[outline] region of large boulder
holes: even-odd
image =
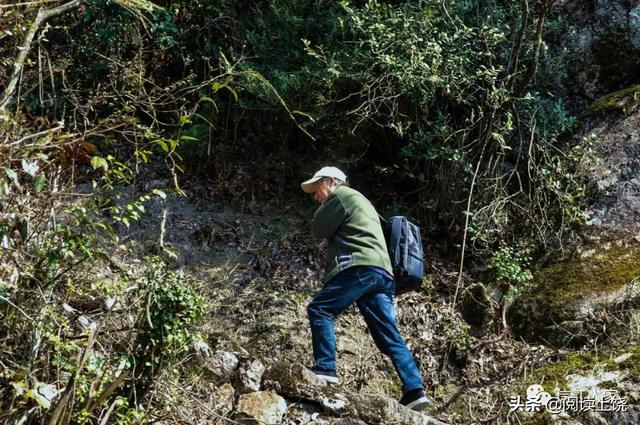
[[[531,369],[526,375],[526,381],[521,381],[506,389],[505,398],[520,396],[524,402],[534,386],[550,395],[554,399],[537,413],[531,413],[521,408],[514,412],[514,423],[552,423],[560,425],[597,425],[606,424],[635,425],[640,423],[640,350],[636,344],[610,349],[604,349],[597,354],[586,352],[569,354],[558,362]],[[571,404],[571,399],[578,400]]]
[[[319,405],[327,415],[348,418],[353,418],[371,424],[424,425],[441,425],[441,422],[427,415],[411,410],[400,404],[395,400],[384,396],[360,394],[345,392],[334,386],[327,386],[325,382],[314,375],[301,365],[279,362],[272,366],[264,375],[263,385],[291,398],[313,401]]]
[[[634,309],[640,307],[640,243],[635,238],[613,242],[601,243],[593,247],[583,247],[565,258],[534,271],[534,279],[514,303],[509,311],[508,322],[517,335],[529,340],[534,339],[542,340],[560,346],[569,344],[578,345],[584,342],[583,328],[595,315],[600,310],[609,310],[616,306]]]
[[[443,423],[427,415],[411,410],[400,404],[396,400],[381,396],[375,395],[357,394],[346,394],[346,402],[345,411],[349,412],[349,416],[355,417],[359,418],[368,423],[376,424],[437,425],[444,425]]]
[[[589,178],[588,184],[590,197],[593,201],[590,210],[589,224],[594,232],[609,232],[638,234],[640,228],[640,113],[632,113],[626,116],[622,113],[640,108],[640,84],[610,95],[602,99],[593,106],[591,113],[618,112],[613,116],[596,116],[586,119],[578,138],[588,138],[596,158],[586,171]]]
[[[578,112],[600,97],[638,82],[637,76],[640,69],[640,6],[637,1],[627,0],[596,0],[589,2],[569,0],[557,1],[551,21],[563,24],[549,25],[548,45],[555,62],[547,63],[549,83],[554,85],[553,92],[566,100],[571,112]]]

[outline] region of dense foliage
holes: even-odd
[[[584,151],[570,150],[555,138],[572,124],[559,99],[546,98],[535,90],[535,76],[546,48],[542,35],[551,2],[444,2],[428,0],[417,2],[335,2],[279,1],[263,3],[236,1],[157,2],[163,10],[136,11],[109,0],[93,0],[57,19],[57,24],[44,30],[38,41],[38,66],[27,67],[24,78],[37,86],[22,92],[18,109],[49,123],[64,119],[66,128],[79,131],[102,152],[136,152],[136,159],[179,145],[185,166],[215,176],[219,182],[233,178],[241,159],[260,166],[251,174],[274,175],[283,173],[296,182],[311,167],[299,160],[320,154],[321,163],[336,161],[356,173],[373,168],[395,182],[401,181],[407,196],[397,202],[414,204],[409,213],[444,230],[468,229],[477,247],[492,247],[495,240],[519,233],[543,242],[581,220],[580,204],[584,191],[575,167],[584,157]],[[16,21],[14,37],[18,45],[21,33]]]
[[[0,340],[18,331],[3,353],[0,387],[0,401],[9,400],[6,411],[17,420],[42,418],[51,398],[59,396],[52,423],[98,423],[98,411],[129,424],[144,416],[138,405],[152,390],[161,370],[172,371],[198,336],[192,326],[205,311],[192,283],[153,260],[132,275],[111,262],[110,251],[121,243],[118,232],[140,218],[148,202],[162,199],[166,193],[153,189],[134,199],[119,195],[127,185],[136,185],[146,173],[165,173],[181,195],[191,176],[208,179],[214,195],[233,201],[299,191],[297,183],[317,166],[334,161],[362,182],[378,180],[383,190],[377,200],[391,210],[406,212],[476,254],[497,272],[498,278],[516,284],[527,281],[531,249],[559,238],[582,219],[581,203],[585,194],[578,168],[588,156],[588,145],[571,148],[557,138],[573,124],[561,101],[537,90],[539,68],[548,73],[553,61],[545,57],[544,28],[552,1],[342,1],[165,0],[152,3],[141,0],[74,0],[67,2],[28,2],[0,7],[0,82],[0,239],[3,258],[0,273]],[[52,12],[57,5],[66,8],[38,22],[38,7]],[[171,260],[161,236],[155,250]],[[49,398],[37,396],[39,386],[55,394]],[[64,389],[45,387],[52,381],[67,383]],[[64,303],[70,298],[83,301],[74,306]],[[128,387],[128,373],[138,380]],[[96,270],[110,269],[108,279]],[[96,352],[97,344],[113,348]],[[105,334],[107,327],[123,333]],[[460,352],[470,347],[465,339]]]

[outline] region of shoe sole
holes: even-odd
[[[429,404],[428,398],[424,397],[420,397],[422,398],[417,399],[410,403],[406,405],[406,407],[415,411],[421,411],[425,409]]]
[[[326,375],[321,375],[314,373],[315,376],[320,379],[324,380],[328,384],[332,384],[334,385],[339,384],[339,378],[335,377],[325,376]]]

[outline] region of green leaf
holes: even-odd
[[[166,199],[166,193],[163,191],[158,189],[154,189],[153,192],[155,194],[161,198],[164,199]]]
[[[179,139],[183,140],[194,141],[199,141],[199,139],[192,136],[184,135],[183,135],[179,137],[181,138]]]
[[[237,103],[239,98],[236,90],[229,86],[226,86],[226,89],[230,91],[232,94]]]
[[[216,111],[217,112],[219,111],[216,102],[211,98],[206,96],[202,96],[204,97],[201,97],[199,102],[207,102],[212,104]]]
[[[108,169],[108,165],[107,161],[103,158],[102,157],[94,156],[91,160],[91,165],[93,169],[101,168],[105,171],[109,170]]]
[[[148,151],[140,150],[136,150],[134,153],[135,156],[141,158],[146,164],[148,161],[148,154],[152,152]]]
[[[170,150],[173,151],[175,150],[178,144],[178,142],[176,140],[172,139],[168,139],[165,141],[167,141],[170,147]]]
[[[36,193],[40,193],[44,187],[46,183],[46,178],[44,174],[40,174],[37,178],[34,185]]]
[[[160,139],[156,141],[156,145],[157,143],[161,148],[163,151],[168,152],[169,150],[169,148],[167,144],[164,140]]]
[[[211,87],[214,93],[218,91],[223,88],[225,88],[231,92],[236,102],[237,102],[239,98],[236,90],[232,88],[229,84],[232,82],[231,78],[227,78],[223,83],[218,82],[214,82]]]

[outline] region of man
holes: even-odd
[[[403,384],[403,396],[400,403],[415,410],[422,410],[429,404],[424,393],[424,385],[412,354],[399,333],[395,320],[394,303],[395,282],[392,273],[392,268],[378,215],[374,207],[362,194],[346,185],[346,175],[336,167],[324,167],[301,185],[305,192],[314,194],[314,199],[321,204],[314,214],[311,227],[314,237],[329,239],[323,289],[314,297],[307,309],[311,326],[314,361],[312,372],[329,383],[337,384],[336,363],[335,318],[355,301],[366,322],[375,343],[382,353],[389,356]]]

